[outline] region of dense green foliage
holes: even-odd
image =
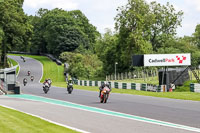
[[[98,58],[96,55],[92,54],[87,54],[83,55],[78,53],[66,52],[65,52],[60,55],[60,59],[65,62],[68,62],[69,64],[69,74],[74,77],[81,79],[101,79],[101,78],[106,75],[102,73],[102,63]]]
[[[1,49],[0,54],[0,66],[2,67],[6,67],[7,65],[7,58],[6,56],[8,51],[15,48],[16,49],[22,51],[22,50],[26,50],[30,44],[30,39],[32,32],[32,27],[29,22],[28,18],[24,13],[22,8],[23,2],[23,0],[5,0],[2,2],[0,2],[0,45]]]
[[[80,51],[83,49],[93,51],[96,37],[99,33],[97,32],[95,27],[89,23],[89,21],[85,16],[80,10],[70,11],[65,11],[57,8],[52,10],[42,9],[39,10],[36,16],[30,16],[31,21],[34,27],[34,33],[32,41],[32,46],[34,52],[45,53],[50,53],[58,57],[60,53],[67,51],[72,51],[76,50]]]
[[[10,58],[8,58],[9,62],[10,62],[11,66],[17,66],[18,64],[16,61]],[[16,69],[16,74],[18,74],[19,70],[19,65]]]
[[[176,32],[176,28],[180,25],[181,20],[182,12],[176,12],[172,5],[167,4],[162,6],[154,2],[148,4],[143,0],[128,0],[128,4],[118,9],[118,14],[115,19],[116,21],[116,29],[119,34],[119,38],[118,36],[119,42],[117,47],[118,49],[118,57],[117,57],[120,61],[121,66],[119,66],[122,70],[130,68],[131,64],[131,56],[134,54],[147,54],[159,52],[158,49],[165,47],[166,42],[172,38],[173,38]]]

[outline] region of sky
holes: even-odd
[[[123,6],[127,4],[128,0],[25,0],[24,3],[23,8],[26,14],[31,15],[35,15],[39,8],[44,8],[48,9],[61,8],[68,11],[75,10],[81,10],[89,20],[91,24],[95,26],[100,33],[104,34],[107,28],[108,28],[114,31],[114,27],[115,23],[114,19],[118,12],[115,10],[119,7]],[[200,24],[200,0],[146,0],[147,2],[156,1],[159,3],[164,4],[164,5],[168,2],[174,6],[176,10],[177,11],[178,11],[182,10],[184,13],[182,23],[182,27],[177,28],[177,36],[182,37],[186,35],[186,36],[190,36],[195,32],[195,28],[197,24]]]

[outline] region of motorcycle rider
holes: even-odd
[[[27,79],[25,77],[23,80],[24,87],[26,85],[27,81]]]
[[[48,89],[49,88],[49,84],[47,79],[45,79],[45,81],[43,83],[43,87],[44,89],[45,85],[48,85]]]
[[[50,78],[49,77],[47,81],[49,85],[50,88],[52,82]]]
[[[73,82],[71,78],[69,78],[67,85],[67,89],[70,85],[71,83],[73,87]]]
[[[31,73],[30,71],[27,72],[28,74],[29,77]]]
[[[34,79],[34,76],[31,76],[31,81],[35,80]]]
[[[103,82],[101,86],[99,88],[100,92],[99,90],[99,98],[101,95],[101,91],[102,93],[103,88],[107,86],[110,90],[111,93],[111,89],[109,84]]]

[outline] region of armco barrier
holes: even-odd
[[[118,83],[119,82],[114,82],[114,88],[119,88]]]
[[[193,92],[194,92],[195,86],[194,88],[194,83],[191,83],[190,86],[190,91]]]
[[[198,83],[191,83],[190,86],[190,91],[192,92],[196,92],[200,93],[200,84]]]
[[[127,83],[122,83],[122,89],[127,89]]]
[[[92,81],[89,81],[89,86],[92,86]]]
[[[141,84],[141,90],[143,91],[147,91],[147,84]]]
[[[84,86],[87,86],[87,81],[84,81]]]
[[[136,84],[135,83],[131,83],[131,89],[137,90],[136,89]]]
[[[95,81],[95,86],[98,86],[98,81]]]

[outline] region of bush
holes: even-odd
[[[190,83],[195,83],[198,81],[194,80],[188,80],[190,81],[185,81],[183,85],[184,86],[176,86],[175,92],[190,92]]]
[[[92,54],[87,54],[85,55],[77,53],[67,52],[65,52],[60,55],[60,59],[64,62],[67,62],[69,65],[69,74],[74,77],[81,79],[91,79],[89,80],[97,79],[101,79],[105,76],[102,71],[102,63],[98,58],[96,55]]]

